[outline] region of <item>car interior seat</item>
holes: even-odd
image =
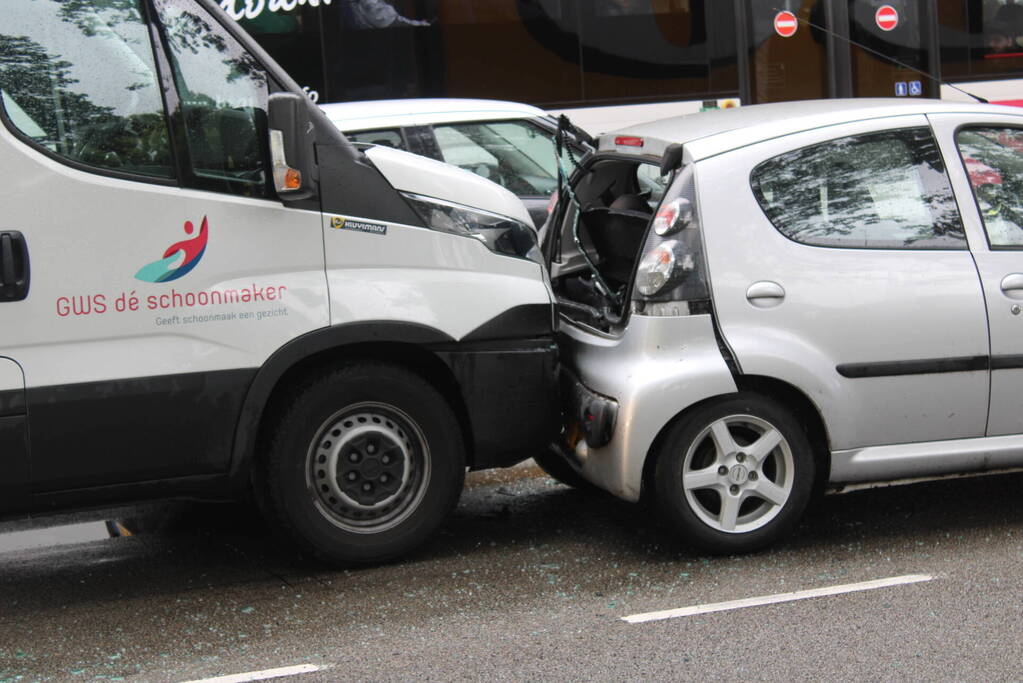
[[[618,284],[623,284],[628,282],[652,212],[646,200],[640,194],[628,194],[617,197],[608,207],[595,207],[584,210],[580,218],[601,260],[599,269],[605,278]]]

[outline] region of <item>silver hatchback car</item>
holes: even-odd
[[[561,446],[540,458],[541,464],[565,483],[598,486],[627,501],[652,498],[661,517],[689,541],[712,552],[740,552],[762,547],[792,530],[814,492],[1023,467],[1023,110],[933,101],[853,100],[763,105],[660,121],[601,137],[598,150],[576,168],[545,228],[544,244],[560,309],[567,421]],[[649,191],[651,177],[663,178],[658,190]]]

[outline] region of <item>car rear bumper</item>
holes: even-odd
[[[562,325],[560,338],[564,363],[572,368],[565,385],[566,457],[587,480],[626,500],[637,501],[641,496],[644,465],[659,434],[688,407],[708,398],[737,391],[735,382],[720,352],[709,315],[662,317],[633,315],[624,333],[616,339],[594,334],[569,324]],[[587,429],[587,415],[593,416]]]

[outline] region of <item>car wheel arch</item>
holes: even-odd
[[[734,377],[738,392],[749,392],[765,396],[792,410],[797,419],[803,424],[817,463],[814,492],[821,493],[826,487],[830,472],[830,441],[826,425],[819,407],[800,389],[779,379],[757,375],[738,375]],[[659,451],[667,435],[677,423],[709,404],[726,399],[736,394],[722,394],[704,399],[682,409],[661,427],[644,457],[641,498],[646,500],[651,493],[657,458],[653,455]]]

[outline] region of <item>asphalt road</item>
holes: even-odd
[[[528,468],[489,478],[477,476],[439,537],[423,551],[389,566],[341,572],[308,563],[257,526],[226,522],[230,511],[218,508],[206,516],[212,522],[172,534],[141,535],[0,552],[0,682],[43,680],[111,680],[180,681],[299,665],[320,669],[285,681],[382,680],[919,680],[1023,680],[1023,474],[873,490],[829,497],[816,506],[793,539],[755,556],[703,557],[659,529],[642,508],[568,489]],[[621,621],[632,614],[906,575],[927,573],[933,581],[638,624]]]

